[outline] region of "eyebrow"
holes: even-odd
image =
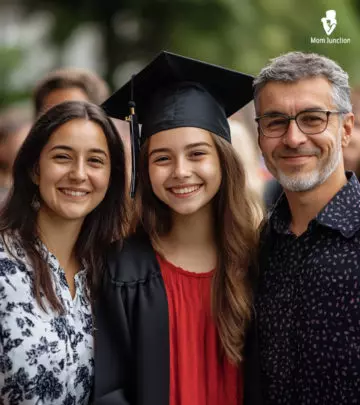
[[[206,147],[213,148],[211,147],[213,146],[206,142],[196,142],[198,143],[194,143],[186,145],[185,149],[187,150],[191,149],[195,147],[205,146]],[[153,155],[154,154],[164,152],[170,152],[171,150],[171,148],[156,148],[158,149],[153,149],[149,155],[149,157]]]
[[[70,147],[66,145],[57,145],[53,147],[52,147],[49,152],[60,149],[60,150],[73,151],[73,148]],[[97,153],[105,155],[107,158],[107,154],[104,150],[97,148],[93,148],[88,151],[92,153]]]
[[[327,110],[327,107],[323,107],[317,106],[316,107],[312,107],[304,108],[297,112],[308,111],[322,111]],[[285,115],[289,115],[285,113],[277,110],[271,110],[263,113],[262,115],[278,114]]]

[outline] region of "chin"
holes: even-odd
[[[171,211],[176,215],[181,215],[185,216],[190,215],[196,212],[198,210],[190,209],[182,209],[171,207],[170,206]]]
[[[64,212],[58,213],[58,216],[64,219],[65,220],[83,220],[88,214],[88,212],[71,212],[67,211],[69,212]]]
[[[199,212],[206,207],[207,207],[208,204],[206,203],[207,204],[195,205],[197,206],[192,205],[186,206],[170,206],[170,208],[175,214],[184,216],[193,215]]]

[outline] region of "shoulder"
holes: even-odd
[[[0,234],[0,301],[5,300],[9,298],[9,293],[11,296],[20,289],[25,290],[31,285],[32,270],[26,263],[26,256],[20,240],[15,237],[9,236],[9,234]]]
[[[157,261],[155,252],[152,246],[148,235],[142,233],[138,233],[129,237],[122,242],[114,242],[111,246],[107,255],[107,268],[111,281],[117,284],[129,284],[143,282],[156,275],[160,274],[160,269]]]
[[[25,259],[26,258],[26,254],[22,244],[19,236],[14,233],[6,232],[2,232],[0,235],[0,259],[7,259],[16,263]]]

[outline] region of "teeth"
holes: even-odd
[[[62,192],[67,195],[72,196],[77,196],[75,197],[80,196],[78,197],[83,196],[84,196],[88,193],[85,192],[77,191],[62,189]]]
[[[198,185],[194,186],[182,188],[179,188],[175,189],[174,187],[172,190],[172,192],[176,194],[184,194],[193,192],[199,189],[201,187]]]

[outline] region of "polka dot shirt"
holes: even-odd
[[[336,195],[309,225],[307,231],[297,238],[289,229],[290,221],[290,212],[285,196],[281,198],[270,218],[270,226],[266,251],[267,257],[263,258],[256,305],[262,385],[265,404],[310,405],[324,404],[331,405],[360,404],[360,185],[354,174],[348,174],[348,182]]]

